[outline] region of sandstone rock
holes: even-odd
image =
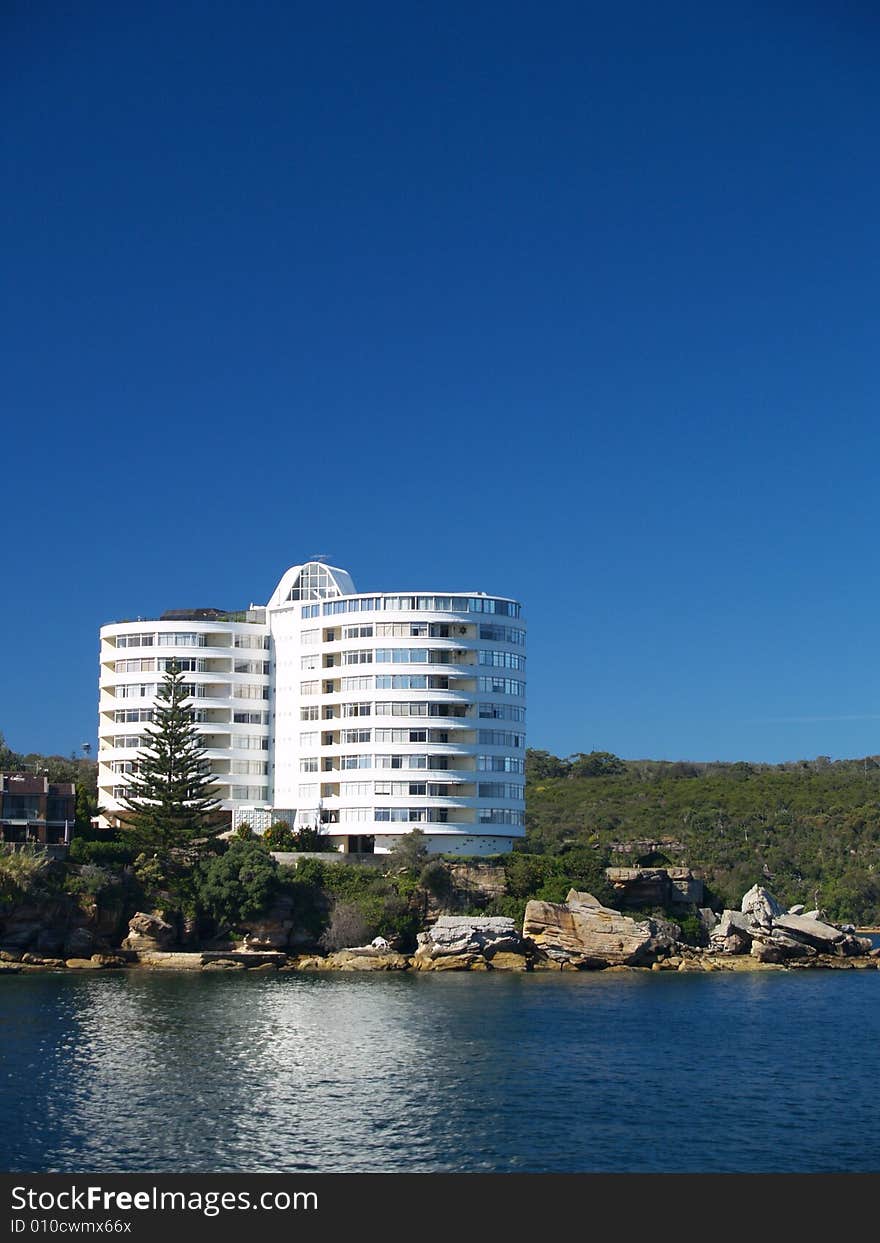
[[[90,970],[101,969],[101,964],[90,959],[74,958],[70,958],[66,960],[66,968],[76,970]]]
[[[24,952],[21,956],[20,961],[25,964],[55,968],[64,967],[65,964],[64,959],[56,957],[49,957],[31,952]]]
[[[228,959],[213,959],[201,964],[202,971],[217,971],[221,972],[234,971],[242,971],[246,970],[245,963]]]
[[[159,951],[167,949],[174,939],[175,933],[173,927],[157,915],[138,911],[129,922],[129,934],[122,943],[122,948],[140,951]]]
[[[488,961],[491,969],[506,971],[525,971],[529,969],[529,963],[524,954],[503,951],[499,951],[492,955]]]
[[[0,962],[13,963],[22,961],[23,953],[22,949],[9,948],[3,947],[0,951]],[[877,950],[878,954],[880,954],[880,950]]]
[[[569,905],[532,900],[527,904],[522,934],[528,938],[549,957],[567,961],[579,967],[603,967],[608,965],[647,966],[662,953],[672,948],[672,943],[653,920],[636,921],[606,908],[588,906],[580,903]]]
[[[743,897],[741,907],[743,913],[751,916],[754,923],[764,927],[771,927],[776,917],[783,914],[782,906],[763,887],[755,885]]]
[[[814,909],[809,911],[803,911],[802,914],[804,918],[816,920],[820,919],[821,913],[818,909]]]
[[[784,947],[769,941],[754,940],[750,952],[752,957],[763,963],[783,963],[788,956]]]
[[[265,962],[254,966],[245,968],[252,973],[263,973],[263,974],[276,972],[278,968],[276,964],[272,962]]]
[[[330,955],[328,959],[329,969],[338,970],[371,971],[395,971],[409,969],[409,959],[403,955],[392,951],[384,953],[374,951],[369,954],[342,950]]]
[[[485,959],[477,953],[461,954],[446,954],[435,957],[418,951],[411,961],[413,969],[423,971],[460,971],[472,969],[478,961],[485,965]]]
[[[21,965],[18,963],[6,960],[0,960],[0,974],[13,974],[20,973],[22,969]]]
[[[449,916],[440,916],[432,927],[418,936],[419,950],[433,958],[466,954],[489,954],[499,951],[522,951],[522,940],[512,919],[505,917],[493,917]]]
[[[788,908],[788,914],[795,915],[799,915],[804,913],[805,909],[804,904],[796,904]]]
[[[730,910],[724,910],[717,925],[710,934],[710,945],[713,950],[731,955],[748,954],[756,927],[750,915]]]
[[[118,955],[110,953],[96,953],[91,955],[91,961],[104,968],[118,968],[128,966],[126,959]]]
[[[146,950],[137,952],[137,966],[149,969],[200,970],[203,965],[202,953],[193,952],[152,951]]]

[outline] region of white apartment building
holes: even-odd
[[[99,797],[105,823],[112,823],[146,737],[156,691],[169,662],[174,659],[185,673],[195,719],[214,775],[216,791],[234,826],[246,820],[259,833],[276,819],[320,828],[330,846],[350,852],[390,850],[402,834],[421,828],[431,851],[472,855],[506,852],[524,832],[525,704],[525,631],[518,602],[477,592],[358,593],[348,572],[317,560],[288,569],[267,604],[234,614],[205,609],[167,613],[157,620],[114,623],[101,628],[99,728]]]

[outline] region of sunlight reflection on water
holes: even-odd
[[[0,1096],[0,1155],[6,1171],[534,1171],[872,1170],[880,1168],[880,1126],[871,1093],[862,1090],[880,1071],[880,973],[853,971],[725,976],[577,975],[192,976],[133,973],[27,975],[4,979],[0,1016],[4,1071]]]

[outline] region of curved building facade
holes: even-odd
[[[525,630],[517,601],[478,593],[358,593],[348,572],[313,560],[286,571],[266,607],[195,622],[192,614],[102,628],[99,795],[108,820],[125,795],[127,767],[135,762],[158,683],[169,657],[177,658],[192,688],[192,707],[217,782],[217,792],[235,824],[247,819],[259,832],[274,818],[319,828],[332,846],[353,852],[390,850],[405,832],[421,828],[431,851],[470,855],[504,853],[524,831],[525,687]]]

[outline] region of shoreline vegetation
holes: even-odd
[[[245,825],[224,833],[187,710],[180,671],[170,669],[160,694],[162,731],[141,768],[142,792],[117,830],[95,830],[95,764],[41,756],[51,777],[72,775],[77,782],[77,832],[68,854],[60,859],[29,845],[0,845],[0,971],[105,969],[124,966],[218,970],[754,970],[877,965],[869,946],[855,933],[880,931],[880,763],[874,758],[833,762],[825,757],[783,765],[693,764],[623,760],[605,751],[560,758],[543,751],[526,752],[526,836],[509,855],[481,858],[428,855],[419,828],[401,837],[398,848],[366,865],[325,853],[319,829],[295,833],[280,822],[259,838]],[[163,773],[185,765],[188,782],[163,785]],[[24,766],[0,739],[0,768]],[[756,892],[762,895],[758,913],[745,906]]]

